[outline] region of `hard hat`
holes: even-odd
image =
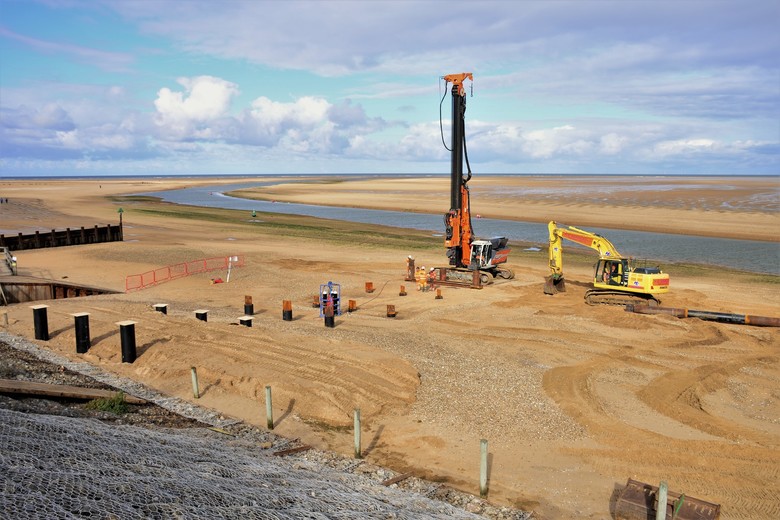
[[[425,266],[423,266],[420,268],[424,270],[425,268]]]

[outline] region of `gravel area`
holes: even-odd
[[[359,342],[396,355],[408,361],[420,371],[421,383],[411,412],[428,422],[446,428],[468,423],[476,434],[483,438],[496,439],[505,438],[511,431],[512,441],[540,439],[572,441],[583,437],[585,432],[581,425],[565,414],[543,390],[542,377],[547,368],[520,353],[499,363],[491,356],[499,343],[518,344],[516,332],[492,330],[488,332],[477,331],[470,337],[454,338],[446,333],[446,328],[438,324],[458,315],[473,315],[479,311],[477,304],[465,304],[459,307],[431,311],[422,316],[410,316],[403,319],[416,323],[403,329],[370,327],[369,319],[358,313],[342,316],[343,320],[366,320],[366,327],[336,327],[328,335],[341,341]],[[293,331],[315,337],[319,330],[319,323],[269,321],[263,324],[263,328],[281,331]],[[533,342],[550,342],[555,340],[530,333]],[[521,424],[534,424],[532,429],[517,428]],[[415,330],[414,335],[403,330]]]

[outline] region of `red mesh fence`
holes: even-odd
[[[139,274],[126,276],[126,292],[139,290],[175,279],[191,275],[218,270],[226,270],[230,267],[243,267],[245,262],[245,255],[236,255],[232,256],[208,258],[181,263],[159,268]]]

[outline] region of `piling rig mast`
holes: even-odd
[[[451,267],[447,269],[447,278],[470,280],[472,271],[479,270],[482,283],[491,283],[494,277],[513,278],[514,274],[511,270],[499,265],[506,263],[510,249],[506,246],[508,241],[506,237],[494,237],[487,240],[479,240],[475,238],[471,220],[470,201],[468,183],[472,176],[467,153],[465,134],[465,121],[466,97],[464,83],[467,80],[474,82],[472,73],[460,73],[443,76],[445,87],[451,83],[452,108],[451,149],[444,145],[451,153],[450,209],[444,216],[446,253]],[[467,169],[465,176],[463,170],[464,158]]]

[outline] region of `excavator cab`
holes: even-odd
[[[626,286],[628,281],[628,275],[630,271],[627,259],[601,259],[596,265],[594,284],[600,285],[621,286]]]

